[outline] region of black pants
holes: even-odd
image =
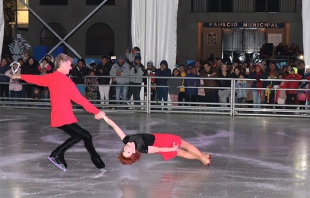
[[[286,104],[290,105],[294,105],[295,104],[296,94],[286,94],[287,96],[286,100]],[[288,109],[296,109],[296,107],[285,107]]]
[[[131,91],[131,93],[133,96],[133,100],[136,101],[140,101],[140,95],[141,87],[137,87],[142,85],[140,84],[142,83],[135,83],[131,82],[130,84],[135,85],[139,85],[136,87],[130,87]],[[138,105],[140,104],[140,102],[136,102],[133,104]]]
[[[67,125],[64,125],[58,128],[62,130],[66,133],[71,136],[71,137],[67,139],[64,143],[59,146],[52,152],[50,156],[53,157],[57,157],[61,160],[60,161],[64,160],[64,152],[73,146],[80,141],[83,140],[84,142],[85,147],[90,154],[91,155],[91,159],[95,166],[99,169],[104,168],[105,166],[104,162],[103,162],[98,154],[95,149],[92,142],[92,137],[90,133],[75,123]]]
[[[185,92],[179,92],[178,98],[178,102],[183,102],[183,98],[185,101]],[[178,106],[183,106],[184,104],[183,103],[179,103]]]
[[[35,86],[36,85],[27,84],[22,86],[24,87],[23,88],[26,94],[27,99],[28,98],[32,98],[33,90],[33,89]]]
[[[217,91],[213,91],[205,92],[205,94],[206,102],[209,103],[218,103],[218,91],[216,90]],[[215,105],[206,105],[209,106],[217,106]]]
[[[196,95],[191,95],[185,94],[185,102],[189,102],[196,103],[198,100],[198,96]],[[198,104],[185,104],[185,106],[195,106]]]
[[[9,97],[9,84],[0,84],[0,97]],[[6,100],[2,99],[5,101],[9,99],[4,99]],[[3,82],[1,83],[5,83],[7,82]]]

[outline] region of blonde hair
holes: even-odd
[[[73,59],[69,56],[67,54],[61,53],[55,58],[55,69],[56,69],[60,68],[60,66],[62,63],[70,60],[71,62],[72,63],[73,63]]]

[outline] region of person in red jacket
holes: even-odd
[[[286,100],[286,104],[292,105],[295,104],[295,101],[298,90],[286,90],[286,94],[287,96]],[[296,67],[293,67],[290,71],[290,73],[284,77],[286,78],[284,79],[297,80],[301,80],[302,78],[302,76],[297,73],[298,71]],[[299,87],[299,82],[297,81],[287,81],[286,85],[288,86],[285,88],[292,89],[298,89]],[[294,109],[294,107],[286,107],[289,109]]]
[[[93,145],[91,134],[77,124],[78,121],[73,113],[71,101],[73,101],[82,106],[87,111],[95,115],[95,118],[101,118],[105,113],[101,111],[88,101],[85,97],[81,95],[79,91],[67,75],[72,68],[73,59],[66,54],[60,53],[55,60],[55,72],[41,76],[37,75],[13,75],[12,79],[21,79],[29,83],[41,86],[48,87],[50,92],[51,110],[51,127],[56,127],[62,130],[71,137],[67,139],[64,143],[57,147],[50,155],[49,160],[53,162],[58,167],[65,171],[67,167],[67,164],[64,158],[65,151],[73,146],[80,141],[83,140],[86,148],[91,156],[91,160],[98,169],[104,169],[105,165]]]

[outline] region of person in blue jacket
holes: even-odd
[[[185,89],[185,101],[188,102],[194,102],[194,103],[198,101],[198,95],[197,97],[198,92],[198,88],[195,88],[200,86],[200,82],[199,75],[197,75],[197,68],[195,67],[193,67],[190,69],[191,73],[186,74],[186,76],[184,77],[192,77],[190,78],[185,78],[184,83]],[[185,106],[189,106],[189,104],[185,104]],[[191,106],[195,106],[195,104],[191,104]]]

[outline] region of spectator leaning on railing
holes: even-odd
[[[129,80],[130,68],[128,64],[128,63],[125,62],[123,57],[118,57],[117,62],[112,65],[110,72],[110,76],[114,76],[113,81],[116,82],[116,100],[121,100],[120,99],[120,98],[122,94],[122,100],[126,100],[128,89]],[[115,103],[120,104],[120,102],[118,101]],[[122,103],[125,104],[125,102]]]

